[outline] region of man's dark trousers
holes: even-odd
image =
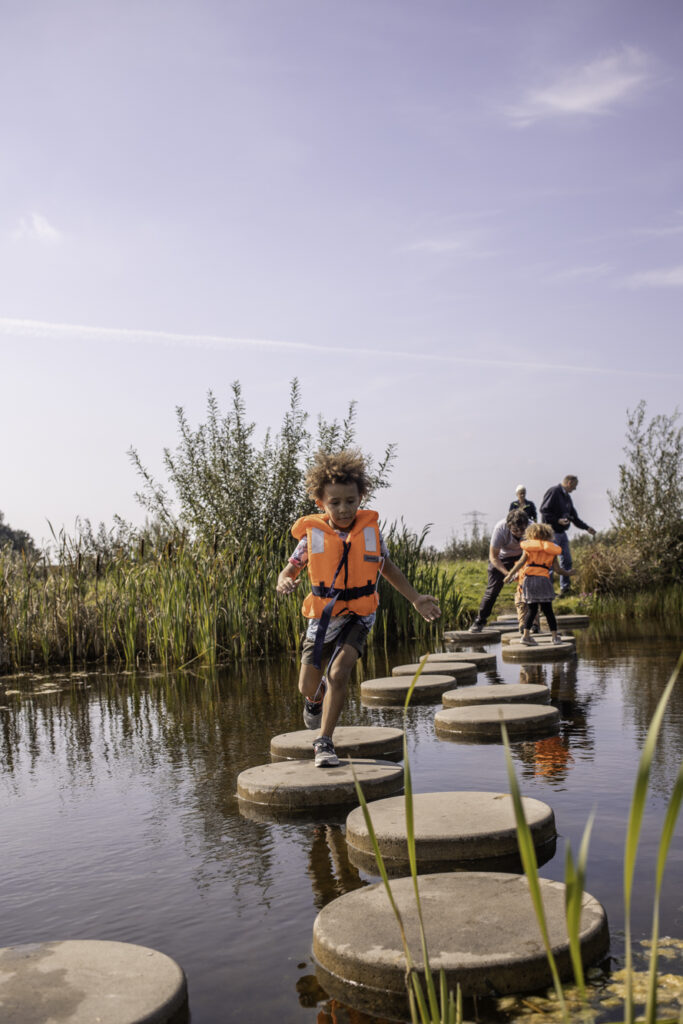
[[[481,602],[479,610],[473,624],[484,626],[490,615],[499,594],[503,586],[504,574],[499,571],[490,561],[488,564],[488,580],[487,587]],[[499,559],[508,572],[516,563],[518,556],[510,556]]]

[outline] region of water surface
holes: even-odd
[[[318,822],[272,823],[243,818],[234,799],[238,772],[268,760],[271,735],[302,728],[295,662],[290,658],[259,662],[212,677],[197,673],[147,675],[90,673],[73,676],[6,678],[0,687],[0,781],[3,945],[71,938],[111,939],[149,945],[174,957],[187,971],[192,1024],[269,1020],[281,1022],[368,1020],[331,1004],[315,981],[310,951],[312,926],[317,911],[334,897],[369,882],[347,862],[342,824]],[[638,758],[654,708],[677,658],[681,640],[599,641],[578,633],[578,658],[565,663],[524,667],[499,662],[495,672],[479,673],[478,682],[546,681],[562,717],[560,737],[512,745],[522,792],[552,805],[560,837],[554,858],[542,867],[542,875],[562,881],[566,839],[576,852],[588,814],[596,809],[586,888],[607,908],[615,962],[623,955],[621,878],[624,833]],[[410,712],[409,735],[415,790],[472,789],[508,791],[502,746],[439,742],[433,732],[434,707],[416,707]],[[633,915],[634,938],[639,942],[649,935],[656,848],[667,800],[683,755],[683,684],[676,686],[660,739],[639,856]],[[665,875],[660,934],[683,937],[683,829],[679,823]],[[401,725],[401,711],[362,708],[354,685],[343,722]],[[390,665],[413,660],[423,651],[410,648],[390,656]],[[366,675],[387,675],[384,656],[365,668]],[[665,970],[683,972],[681,962],[667,962]]]

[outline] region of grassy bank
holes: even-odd
[[[593,625],[605,633],[618,634],[626,629],[633,632],[640,620],[651,623],[656,620],[672,630],[683,629],[683,584],[674,584],[654,590],[634,590],[626,594],[616,595],[585,593],[579,589],[567,597],[557,598],[554,604],[555,613],[573,613],[590,614]],[[462,596],[462,620],[469,623],[476,614],[487,583],[487,561],[482,561],[441,562],[443,572],[454,581]],[[514,611],[514,597],[516,583],[504,586],[494,609],[494,616]],[[582,579],[578,576],[573,586],[580,588]]]
[[[291,598],[278,598],[275,589],[277,577],[292,547],[291,538],[273,537],[265,540],[256,551],[183,541],[155,546],[141,542],[107,557],[88,551],[78,539],[62,538],[58,550],[49,561],[44,554],[25,557],[4,549],[0,552],[0,667],[6,671],[30,667],[76,666],[88,663],[135,665],[155,663],[177,668],[198,659],[209,665],[298,648],[304,622],[300,610],[305,584]],[[392,557],[419,592],[433,593],[441,605],[448,623],[459,620],[460,600],[453,579],[440,571],[437,561],[424,553],[426,533],[418,536],[396,525],[385,532]],[[385,645],[417,637],[424,640],[432,630],[392,588],[380,582],[381,614],[374,632],[375,642]]]

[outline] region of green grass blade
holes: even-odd
[[[555,959],[552,952],[540,886],[535,848],[532,835],[526,820],[521,796],[513,764],[508,734],[501,717],[501,731],[505,750],[509,783],[517,829],[518,846],[534,909],[540,930],[547,959],[564,1021],[569,1024],[569,1016]]]
[[[632,958],[630,917],[632,891],[636,859],[649,782],[651,766],[666,707],[683,663],[682,653],[657,706],[647,733],[640,759],[630,809],[626,835],[623,878],[625,922],[626,962],[626,1003],[625,1008],[626,1024],[633,1024]]]
[[[585,886],[585,878],[588,850],[595,814],[591,812],[582,837],[577,864],[575,866],[570,844],[566,844],[565,859],[565,901],[567,928],[570,947],[570,954],[575,978],[582,1000],[586,1002],[586,991],[580,944],[580,926],[582,903]]]
[[[652,1024],[656,1021],[657,999],[657,970],[659,927],[659,911],[661,895],[661,889],[665,867],[672,838],[674,833],[683,796],[683,762],[681,762],[666,814],[659,846],[656,871],[656,878],[651,941],[651,953],[648,983],[648,994],[646,1012],[646,1024]]]
[[[405,801],[406,833],[410,869],[415,895],[427,993],[431,1013],[434,1020],[439,1020],[439,1013],[436,989],[429,962],[429,957],[419,892],[415,837],[412,779],[407,747],[407,717],[411,698],[418,680],[429,657],[428,653],[420,661],[419,667],[413,678],[404,703],[404,779]]]

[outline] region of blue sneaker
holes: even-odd
[[[327,682],[325,676],[323,676],[320,685],[316,694],[317,700],[311,700],[308,698],[304,698],[304,704],[303,717],[304,723],[308,729],[315,730],[319,729],[321,724],[323,700],[327,689]]]

